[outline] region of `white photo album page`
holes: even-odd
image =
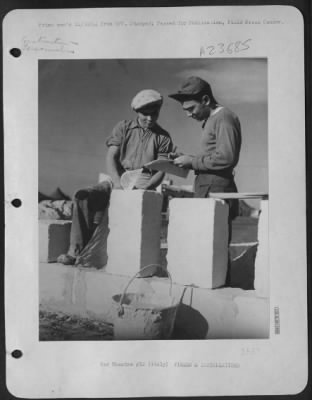
[[[305,388],[308,374],[307,337],[304,70],[303,17],[296,8],[287,6],[198,6],[194,7],[13,10],[3,20],[3,69],[6,245],[5,266],[5,324],[7,388],[14,396],[42,398],[267,395],[296,394]]]

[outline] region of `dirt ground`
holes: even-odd
[[[77,317],[64,314],[60,312],[54,312],[40,311],[39,316],[39,341],[64,341],[68,340],[73,341],[78,340],[90,340],[94,341],[99,340],[113,340],[113,326],[98,320]]]

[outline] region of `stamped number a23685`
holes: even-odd
[[[200,49],[200,56],[210,56],[222,54],[233,54],[248,50],[250,48],[251,40],[252,39],[246,39],[248,40],[241,41],[239,40],[234,42],[226,43],[220,42],[215,45],[201,46]]]

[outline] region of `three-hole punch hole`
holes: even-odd
[[[12,200],[11,203],[14,207],[18,208],[21,207],[22,203],[22,201],[18,198],[16,198]]]
[[[20,57],[22,53],[20,49],[18,48],[11,48],[13,49],[9,49],[11,50],[9,51],[12,56],[16,58]]]
[[[18,359],[22,357],[23,355],[22,351],[17,349],[13,351],[12,350],[11,355],[12,357]]]

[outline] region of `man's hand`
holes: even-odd
[[[191,169],[192,167],[192,163],[193,157],[188,155],[183,155],[174,159],[173,163],[178,166],[187,169]]]
[[[172,152],[168,154],[168,158],[171,160],[173,160],[183,155],[183,153],[177,152]]]

